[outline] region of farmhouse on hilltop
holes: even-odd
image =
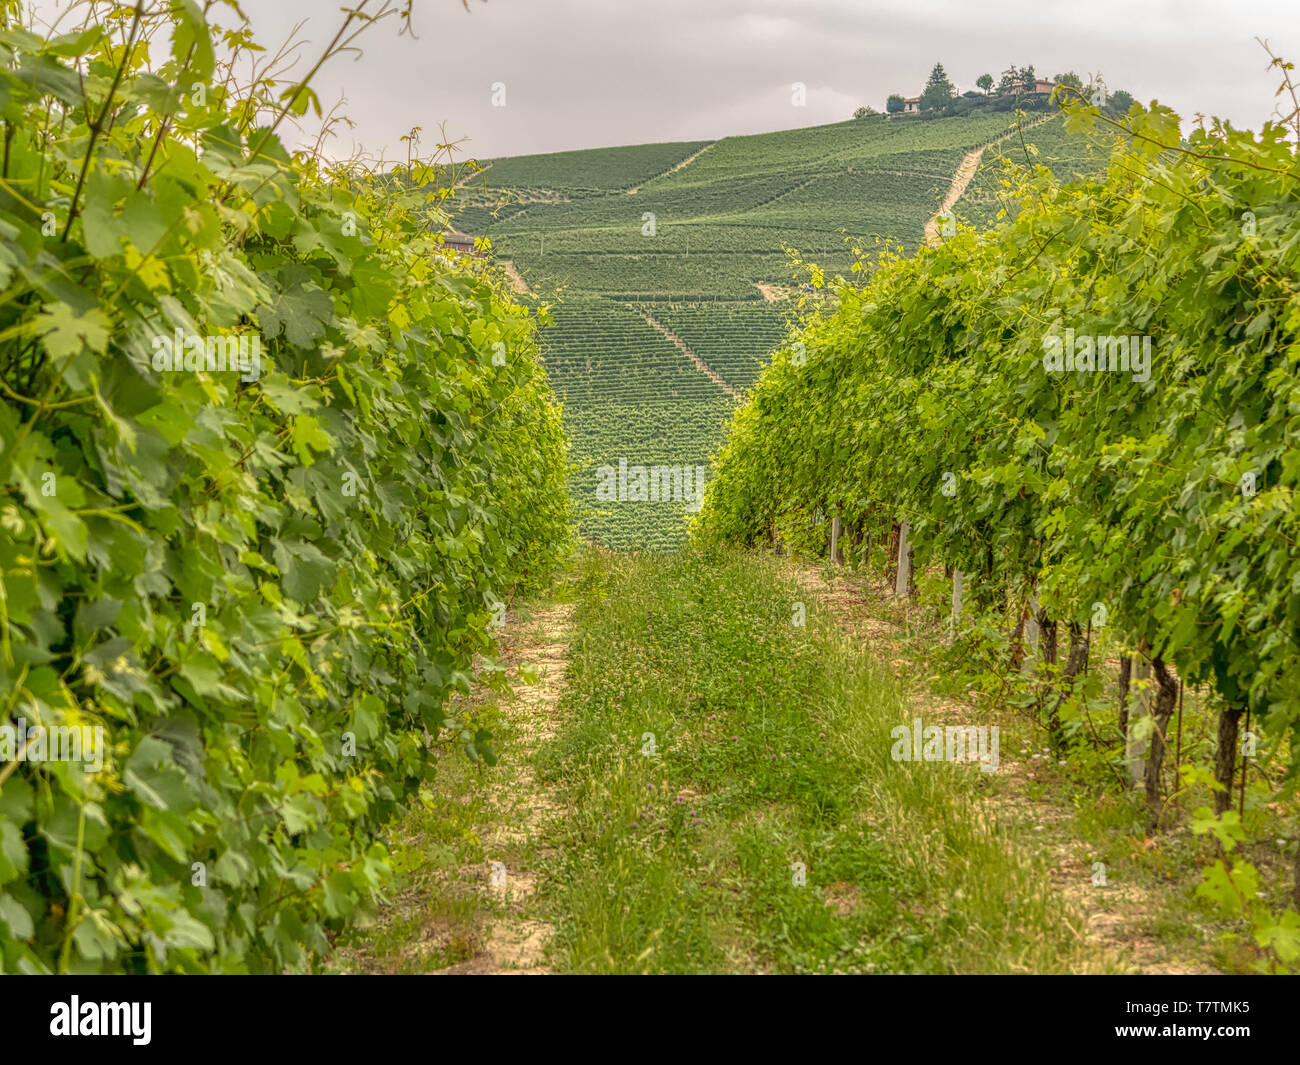
[[[466,254],[481,258],[482,252],[475,247],[475,241],[473,237],[455,230],[449,230],[442,235],[443,244],[456,254]]]
[[[920,115],[923,111],[950,115],[970,113],[971,109],[980,109],[1019,99],[1041,108],[1056,88],[1055,81],[1031,77],[1030,71],[1017,72],[1014,67],[1010,72],[1004,72],[1003,81],[996,90],[981,91],[969,90],[958,94],[949,82],[943,82],[947,93],[936,97],[931,97],[929,86],[925,94],[907,98],[897,94],[890,94],[886,106],[886,114]]]

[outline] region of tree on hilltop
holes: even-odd
[[[999,95],[1016,95],[1022,92],[1033,93],[1036,84],[1037,78],[1033,64],[1020,69],[1013,64],[1001,73],[997,90]]]
[[[979,76],[976,82],[976,86],[980,89],[987,95],[993,90],[994,82],[991,74],[986,73]]]
[[[905,99],[899,94],[891,94],[887,100],[887,112],[891,114],[900,113],[904,111],[905,107]]]
[[[1127,114],[1133,103],[1133,97],[1127,92],[1123,90],[1118,90],[1109,95],[1108,105],[1112,111],[1122,116]]]
[[[955,90],[948,78],[941,63],[936,63],[932,70],[925,88],[920,97],[920,108],[924,110],[932,109],[944,106],[950,102],[955,95]]]

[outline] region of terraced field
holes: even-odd
[[[580,526],[585,535],[615,549],[669,549],[679,543],[685,521],[696,503],[694,471],[710,466],[710,454],[734,405],[734,398],[669,339],[630,307],[602,298],[580,297],[561,302],[552,312],[554,321],[548,333],[547,368],[563,407],[575,468],[570,487],[580,507]],[[597,498],[601,466],[617,470],[622,462],[627,468],[665,466],[692,470],[691,494],[681,489],[670,499]]]
[[[748,301],[714,303],[680,302],[637,305],[639,311],[646,313],[684,343],[734,390],[743,391],[751,387],[765,362],[767,354],[781,343],[786,334],[786,313],[777,305]]]
[[[611,547],[669,548],[679,544],[690,505],[681,500],[597,500],[600,467],[668,465],[708,466],[725,420],[785,333],[794,308],[790,300],[771,300],[794,289],[788,250],[818,264],[829,278],[849,272],[853,248],[890,240],[915,249],[967,152],[1007,134],[1015,118],[1000,112],[934,120],[883,118],[717,140],[631,146],[491,160],[457,195],[456,227],[491,239],[496,257],[510,261],[535,297],[552,305],[554,324],[542,335],[547,364],[562,401],[578,470],[572,482],[584,534]],[[982,223],[996,217],[998,169],[987,159],[956,209],[959,216]],[[1049,166],[1082,166],[1084,161],[1055,120],[1028,133]],[[1025,155],[1014,138],[997,147]]]

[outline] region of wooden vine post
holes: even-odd
[[[1149,718],[1153,693],[1152,668],[1146,653],[1147,643],[1143,640],[1135,657],[1132,675],[1135,684],[1130,688],[1127,719],[1128,725],[1125,752],[1130,784],[1135,787],[1144,780],[1146,757],[1150,742],[1150,735],[1141,735],[1145,730],[1139,727],[1144,719]]]
[[[897,565],[897,575],[895,584],[896,596],[901,599],[907,596],[911,587],[911,571],[912,555],[909,540],[910,524],[905,518],[899,526]]]
[[[963,596],[963,576],[962,571],[954,569],[952,575],[952,597],[951,630],[953,639],[955,639],[960,624]]]
[[[1027,615],[1024,622],[1024,641],[1025,653],[1021,662],[1021,671],[1026,675],[1031,675],[1035,670],[1039,651],[1040,631],[1038,616],[1040,609],[1037,593],[1035,591],[1031,596],[1027,610]]]

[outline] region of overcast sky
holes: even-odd
[[[649,0],[470,0],[468,13],[460,0],[413,0],[415,37],[399,35],[396,20],[375,26],[362,38],[363,56],[336,58],[315,82],[327,106],[343,94],[356,127],[333,142],[332,155],[351,155],[354,147],[405,157],[399,138],[412,126],[423,126],[423,145],[434,143],[440,123],[473,156],[486,157],[643,142],[708,139],[845,120],[862,103],[883,110],[887,94],[918,95],[934,62],[941,61],[958,90],[970,89],[979,74],[1033,64],[1038,75],[1101,72],[1111,88],[1125,88],[1145,103],[1154,97],[1188,117],[1200,110],[1255,128],[1273,110],[1277,79],[1254,36],[1266,37],[1276,50],[1300,61],[1300,5],[1291,0]],[[298,20],[306,19],[304,57],[314,57],[340,24],[342,0],[241,0],[261,43],[279,43]],[[798,81],[807,86],[806,107],[793,106],[791,86]],[[505,84],[505,107],[492,104],[492,84]]]

